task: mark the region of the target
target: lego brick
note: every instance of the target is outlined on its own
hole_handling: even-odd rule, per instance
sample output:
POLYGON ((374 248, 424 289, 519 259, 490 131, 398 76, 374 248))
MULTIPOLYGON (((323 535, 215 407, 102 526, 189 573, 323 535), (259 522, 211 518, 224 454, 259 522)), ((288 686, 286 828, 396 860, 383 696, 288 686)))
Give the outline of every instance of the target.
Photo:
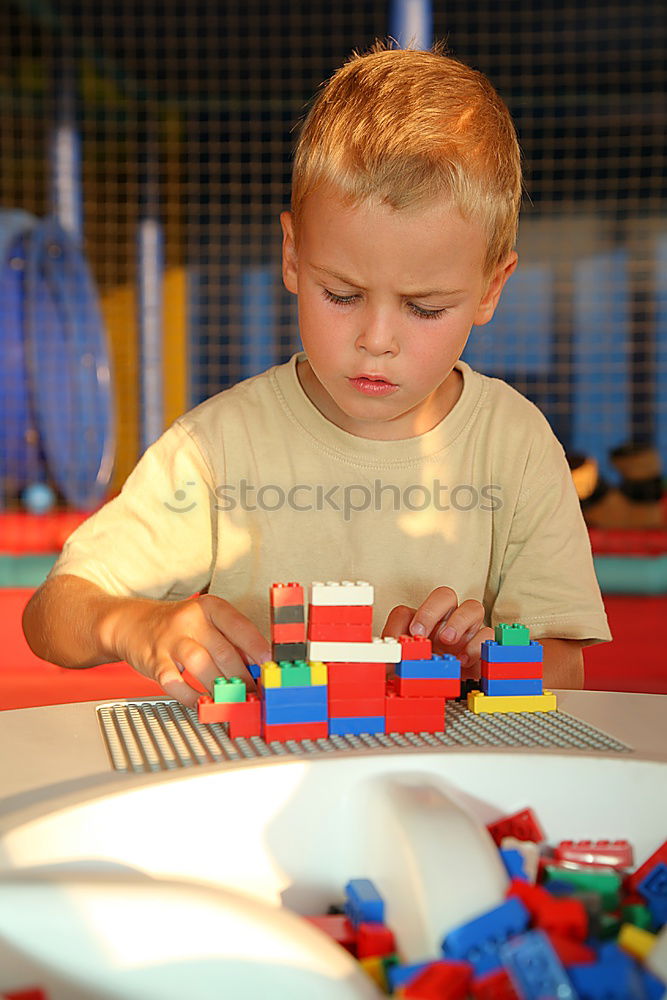
POLYGON ((362 923, 367 922, 383 924, 385 917, 385 906, 384 901, 371 879, 358 878, 349 880, 345 886, 345 897, 344 911, 356 929, 362 923))
POLYGON ((372 624, 316 624, 309 622, 307 633, 308 640, 312 641, 335 642, 371 642, 373 638, 372 631, 372 624))
POLYGON ((402 651, 402 659, 408 660, 431 659, 433 654, 431 638, 407 635, 400 635, 398 638, 402 651))
POLYGON ((308 605, 308 621, 313 624, 324 625, 348 624, 353 625, 372 625, 373 617, 373 609, 372 605, 347 606, 343 605, 308 605))
POLYGON ((388 993, 388 983, 386 975, 385 960, 383 956, 372 956, 359 959, 360 964, 365 972, 378 987, 383 994, 388 993))
POLYGON ((470 989, 471 1000, 521 1000, 504 968, 499 968, 481 977, 473 979, 470 989))
POLYGON ((538 642, 532 639, 527 646, 520 647, 500 645, 493 640, 485 640, 481 645, 481 659, 493 663, 522 662, 520 663, 543 662, 543 646, 538 642))
POLYGON ((271 742, 275 740, 282 742, 289 740, 295 740, 327 738, 328 734, 328 722, 314 722, 316 723, 282 724, 267 725, 263 726, 263 737, 267 743, 271 742))
POLYGON ((1 996, 3 1000, 48 1000, 46 992, 40 988, 25 988, 27 989, 12 990, 9 992, 4 992, 1 996))
POLYGON ((339 662, 365 662, 398 663, 400 659, 400 645, 397 640, 389 638, 374 638, 371 643, 339 642, 308 642, 308 659, 339 662))
POLYGON ((380 922, 363 921, 358 924, 356 936, 356 952, 359 959, 374 956, 380 956, 392 954, 396 947, 394 935, 390 928, 380 922))
POLYGON ((527 909, 518 898, 510 898, 503 903, 478 917, 448 932, 441 945, 444 957, 471 962, 478 977, 503 965, 498 949, 508 939, 523 932, 528 926, 530 917, 527 909))
POLYGON ((274 583, 270 588, 270 605, 274 608, 297 605, 304 606, 304 590, 302 585, 293 582, 287 583, 274 583))
POLYGON ((246 685, 241 678, 235 677, 228 679, 224 677, 216 677, 214 681, 214 690, 213 694, 215 703, 236 703, 245 702, 246 698, 246 685))
POLYGON ((268 661, 260 665, 260 678, 262 686, 266 689, 276 687, 282 687, 282 671, 278 664, 274 661, 268 661))
POLYGON ((311 685, 315 686, 326 685, 328 684, 328 669, 325 663, 318 661, 310 661, 309 663, 311 675, 311 685))
POLYGON ((444 997, 448 1000, 466 1000, 473 973, 472 967, 468 962, 435 961, 430 963, 405 984, 398 994, 408 1000, 440 1000, 444 997))
POLYGON ((355 717, 384 716, 385 710, 385 696, 383 694, 374 697, 344 698, 328 698, 328 710, 331 718, 342 717, 355 717))
POLYGON ((499 852, 504 866, 510 879, 518 878, 524 881, 528 881, 525 869, 524 855, 516 849, 501 848, 499 852))
POLYGON ((540 850, 538 844, 531 841, 521 840, 515 837, 509 836, 503 836, 500 841, 499 848, 509 850, 513 849, 518 851, 522 854, 524 871, 524 878, 533 885, 537 880, 540 863, 540 850))
POLYGON ((399 696, 406 697, 438 696, 453 699, 459 696, 461 688, 461 678, 416 678, 399 676, 397 679, 396 692, 399 696))
POLYGON ((498 696, 490 697, 485 695, 480 691, 470 691, 466 700, 468 708, 476 714, 489 713, 518 713, 543 712, 556 710, 557 706, 556 695, 549 691, 545 691, 542 695, 508 696, 498 696))
POLYGON ((637 892, 645 899, 656 927, 661 927, 667 923, 667 864, 659 861, 644 877, 637 885, 637 892))
POLYGON ((353 717, 329 718, 329 735, 354 735, 380 733, 385 733, 385 719, 384 715, 369 717, 353 717))
POLYGON ((403 988, 409 982, 414 979, 417 974, 428 966, 431 962, 422 962, 411 964, 396 964, 387 970, 388 983, 392 994, 403 988))
POLYGON ((532 809, 528 808, 498 819, 487 825, 487 829, 496 844, 500 846, 502 839, 506 837, 513 837, 520 841, 529 841, 539 844, 545 840, 545 834, 532 809))
POLYGON ((661 930, 657 937, 656 944, 647 958, 646 963, 647 967, 667 984, 667 927, 661 930))
POLYGON ((261 675, 261 669, 259 664, 248 664, 247 668, 251 676, 254 680, 258 680, 261 675))
POLYGON ((597 961, 597 952, 591 947, 579 941, 548 931, 546 931, 552 946, 562 964, 566 967, 574 963, 583 964, 597 961))
POLYGON ((662 862, 667 863, 667 840, 665 840, 649 858, 634 872, 628 876, 627 883, 628 889, 636 890, 638 884, 653 868, 657 863, 662 862))
POLYGON ((626 924, 630 924, 644 930, 651 930, 653 927, 653 921, 648 907, 642 904, 632 904, 622 906, 621 911, 621 915, 623 920, 626 924))
POLYGON ((542 695, 542 677, 531 679, 524 678, 514 679, 489 679, 483 678, 481 682, 482 693, 489 697, 520 696, 542 695))
POLYGON ((263 703, 262 712, 262 718, 263 724, 268 726, 307 723, 327 722, 328 714, 326 701, 324 705, 279 705, 263 703))
POLYGON ((261 735, 261 703, 258 697, 252 693, 247 695, 247 701, 240 703, 216 703, 208 696, 200 697, 197 703, 199 721, 203 723, 222 723, 227 722, 229 726, 229 733, 232 738, 242 737, 257 736, 261 735))
POLYGON ((271 627, 271 641, 273 646, 292 643, 304 643, 306 640, 306 627, 304 622, 299 623, 281 624, 273 624, 271 627))
POLYGON ((613 943, 607 943, 600 949, 598 962, 592 963, 569 965, 568 973, 573 986, 580 1000, 645 1000, 646 996, 641 973, 634 960, 613 943))
POLYGON ((556 861, 573 862, 581 865, 602 866, 625 869, 632 867, 634 862, 632 845, 626 840, 618 840, 614 841, 602 840, 595 841, 587 840, 574 841, 566 840, 559 843, 554 850, 554 857, 556 861))
POLYGON ((542 678, 543 674, 543 666, 541 662, 533 663, 489 663, 486 661, 481 661, 481 677, 495 680, 506 679, 533 678, 542 678))
POLYGON ((272 654, 274 661, 278 662, 283 661, 288 661, 292 662, 297 660, 316 659, 321 659, 321 657, 312 657, 308 655, 307 642, 291 642, 289 643, 276 643, 272 644, 272 654))
POLYGON ((647 930, 640 928, 628 923, 622 924, 617 941, 619 947, 627 953, 644 962, 655 946, 656 942, 656 935, 647 930))
POLYGON ((402 660, 396 665, 396 676, 415 678, 461 678, 461 668, 460 661, 455 657, 449 654, 436 654, 429 660, 420 659, 416 660, 402 660))
POLYGON ((354 927, 348 917, 343 914, 333 914, 335 915, 309 916, 304 918, 352 954, 356 956, 356 936, 354 927))
POLYGON ((402 697, 397 695, 388 687, 385 704, 386 732, 442 732, 445 728, 445 715, 446 703, 443 697, 402 697))
POLYGON ((500 955, 510 977, 523 1000, 543 1000, 548 997, 560 1000, 577 1000, 577 995, 568 975, 545 934, 537 929, 503 943, 500 947, 500 955))
POLYGON ((547 888, 551 881, 555 880, 568 883, 574 887, 597 892, 601 896, 603 908, 607 911, 616 910, 620 903, 621 876, 614 869, 607 869, 584 867, 578 870, 555 865, 545 865, 543 875, 547 888))
POLYGON ((506 646, 528 646, 530 641, 529 630, 526 626, 518 623, 508 624, 497 624, 494 630, 495 640, 499 645, 506 646))
POLYGON ((316 606, 326 605, 333 606, 356 606, 363 605, 372 606, 374 601, 374 587, 365 581, 343 581, 339 582, 333 581, 322 582, 316 581, 311 584, 310 597, 310 604, 316 606))
POLYGON ((519 898, 530 914, 536 926, 549 934, 553 933, 580 942, 586 938, 589 930, 589 922, 587 910, 581 902, 575 899, 555 897, 545 889, 521 879, 512 878, 507 896, 519 898))
POLYGON ((309 685, 302 687, 293 687, 269 688, 262 691, 265 705, 273 707, 318 706, 326 709, 328 701, 328 689, 326 685, 313 686, 309 685))
POLYGON ((312 685, 311 670, 307 661, 300 659, 294 662, 284 661, 279 661, 282 677, 281 687, 303 687, 312 685))
POLYGON ((379 693, 384 693, 386 678, 386 665, 382 663, 343 663, 332 661, 327 663, 328 679, 330 694, 336 697, 359 696, 372 697, 379 693))
POLYGON ((660 978, 654 975, 645 968, 639 969, 644 993, 644 1000, 664 1000, 667 996, 667 976, 660 978))
POLYGON ((303 604, 295 604, 282 607, 271 607, 270 612, 271 622, 271 626, 301 623, 305 623, 305 609, 303 604))

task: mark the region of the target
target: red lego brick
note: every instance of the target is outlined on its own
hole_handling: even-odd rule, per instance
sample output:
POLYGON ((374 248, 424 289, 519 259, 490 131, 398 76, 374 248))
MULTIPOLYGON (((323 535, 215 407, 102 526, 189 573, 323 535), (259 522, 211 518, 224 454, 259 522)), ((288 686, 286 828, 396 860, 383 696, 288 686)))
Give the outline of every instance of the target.
POLYGON ((312 641, 328 641, 335 642, 339 641, 354 642, 372 642, 372 623, 362 624, 340 624, 325 623, 321 624, 308 622, 308 639, 312 641))
POLYGON ((416 678, 396 677, 396 693, 403 697, 436 696, 448 698, 455 698, 460 695, 461 687, 461 678, 416 678))
POLYGON ((418 637, 407 635, 399 635, 398 640, 401 645, 402 659, 407 660, 414 660, 423 659, 430 660, 432 656, 432 643, 430 639, 425 637, 418 637))
POLYGON ((304 918, 309 922, 318 928, 351 953, 356 956, 356 934, 355 929, 347 916, 343 915, 324 915, 322 916, 309 916, 304 918))
POLYGON ((372 697, 342 698, 332 698, 330 694, 328 700, 328 710, 330 718, 362 717, 376 717, 385 715, 385 697, 383 693, 372 697))
POLYGON ((466 1000, 470 984, 472 980, 473 968, 468 962, 434 961, 421 971, 401 989, 403 997, 417 1000, 466 1000))
POLYGON ((229 734, 231 738, 257 736, 261 736, 261 702, 256 694, 249 693, 245 702, 229 703, 216 703, 208 696, 199 697, 197 704, 199 721, 203 723, 229 723, 229 734))
POLYGON ((308 622, 314 624, 368 625, 372 626, 373 614, 373 605, 346 606, 308 605, 308 622))
POLYGON ((272 644, 295 643, 301 643, 306 641, 306 628, 305 623, 291 623, 287 624, 272 624, 271 629, 271 638, 272 644))
POLYGON ((302 585, 293 582, 287 583, 274 583, 270 589, 270 603, 273 608, 304 604, 304 590, 302 585))
POLYGON ((357 928, 356 937, 356 954, 359 959, 368 957, 390 955, 396 951, 396 945, 394 935, 390 928, 381 923, 369 922, 360 922, 357 928))
POLYGON ((386 732, 439 732, 445 729, 445 699, 441 697, 425 698, 405 698, 388 691, 385 701, 386 732))
POLYGON ((643 879, 657 864, 662 863, 667 864, 667 839, 637 870, 628 876, 627 883, 628 888, 635 891, 638 885, 643 879))
POLYGON ((385 663, 351 663, 327 662, 328 692, 330 698, 369 697, 384 696, 386 673, 385 663))
POLYGON ((481 677, 487 679, 493 680, 500 679, 535 679, 542 678, 543 674, 543 663, 491 663, 481 660, 481 677))
POLYGON ((41 988, 29 988, 27 989, 21 989, 17 991, 5 992, 1 995, 2 1000, 48 1000, 47 995, 41 988))
POLYGON ((581 942, 552 932, 548 932, 549 939, 553 947, 561 961, 564 965, 575 964, 584 964, 593 963, 598 960, 598 955, 594 949, 581 942))
POLYGON ((512 879, 506 895, 519 898, 529 911, 536 926, 550 934, 580 942, 584 941, 588 933, 589 921, 587 912, 583 904, 576 899, 556 898, 544 888, 531 884, 521 879, 512 879))
POLYGON ((287 740, 320 739, 319 738, 328 738, 328 721, 312 723, 277 724, 264 726, 263 738, 267 742, 277 740, 283 742, 287 740))
POLYGON ((574 862, 581 865, 604 866, 619 869, 631 868, 634 862, 632 845, 626 840, 609 841, 605 840, 592 841, 588 840, 574 841, 567 840, 559 842, 554 851, 554 858, 558 861, 574 862))
POLYGON ((533 811, 530 808, 502 818, 486 826, 496 844, 499 846, 503 837, 514 837, 519 840, 528 841, 539 843, 545 840, 545 835, 533 811))
POLYGON ((475 1000, 521 1000, 512 983, 507 972, 504 968, 500 968, 482 977, 473 980, 470 989, 470 996, 475 1000))

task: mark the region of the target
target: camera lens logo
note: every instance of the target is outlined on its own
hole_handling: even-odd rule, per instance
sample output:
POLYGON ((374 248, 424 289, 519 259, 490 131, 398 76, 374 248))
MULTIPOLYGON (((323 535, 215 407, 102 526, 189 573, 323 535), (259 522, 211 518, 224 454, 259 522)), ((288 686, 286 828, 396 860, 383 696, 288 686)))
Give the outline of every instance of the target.
MULTIPOLYGON (((165 501, 164 504, 167 509, 173 512, 180 513, 185 513, 194 509, 197 505, 196 501, 191 502, 188 506, 173 506, 169 503, 165 501)), ((181 504, 187 500, 187 491, 183 489, 178 489, 173 493, 174 500, 181 504)), ((185 487, 192 487, 196 486, 196 482, 186 482, 185 487)))

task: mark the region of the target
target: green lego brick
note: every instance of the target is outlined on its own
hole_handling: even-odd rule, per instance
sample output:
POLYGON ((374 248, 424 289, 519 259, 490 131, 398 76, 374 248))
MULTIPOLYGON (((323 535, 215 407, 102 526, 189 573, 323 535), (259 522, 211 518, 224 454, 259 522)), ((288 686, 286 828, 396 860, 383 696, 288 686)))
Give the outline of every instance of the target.
POLYGON ((291 661, 280 661, 279 665, 281 669, 282 683, 282 687, 303 687, 311 685, 311 672, 310 667, 306 661, 301 660, 291 661))
POLYGON ((528 646, 530 641, 528 627, 517 622, 512 624, 499 624, 495 626, 495 640, 499 645, 506 646, 528 646))
POLYGON ((241 678, 235 677, 228 679, 224 677, 216 677, 214 684, 214 703, 240 703, 246 701, 246 684, 241 678))
POLYGON ((590 890, 600 895, 604 911, 612 911, 617 909, 619 905, 622 880, 621 876, 615 871, 593 872, 582 870, 570 870, 556 866, 547 865, 545 869, 546 881, 554 880, 567 882, 575 886, 579 889, 590 890))
POLYGON ((654 926, 650 912, 647 906, 642 904, 631 904, 626 906, 622 907, 622 918, 624 923, 630 923, 644 930, 652 931, 654 926))
POLYGON ((602 940, 611 940, 617 938, 621 928, 622 922, 618 915, 611 913, 603 913, 601 917, 600 926, 600 936, 602 940))

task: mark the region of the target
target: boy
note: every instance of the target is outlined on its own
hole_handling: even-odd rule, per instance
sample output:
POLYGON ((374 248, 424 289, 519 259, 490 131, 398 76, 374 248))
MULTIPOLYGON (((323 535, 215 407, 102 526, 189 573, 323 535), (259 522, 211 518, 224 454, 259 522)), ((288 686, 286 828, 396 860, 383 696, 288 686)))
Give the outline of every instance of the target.
POLYGON ((296 296, 303 353, 206 401, 178 420, 143 456, 119 495, 77 530, 23 615, 25 635, 36 654, 64 666, 83 667, 123 658, 184 704, 194 705, 197 695, 188 674, 211 690, 216 675, 241 676, 252 686, 246 664, 268 660, 268 588, 274 580, 365 579, 376 585, 376 635, 430 634, 436 649, 462 657, 465 676, 479 676, 480 645, 498 621, 525 623, 543 644, 546 686, 581 687, 583 675, 581 646, 610 639, 587 536, 563 450, 539 410, 507 385, 474 372, 459 360, 472 326, 488 323, 518 259, 514 248, 521 191, 520 152, 508 110, 483 75, 444 55, 441 42, 430 52, 390 49, 378 41, 366 55, 354 55, 328 82, 307 114, 295 153, 291 212, 282 212, 283 280, 296 296))

